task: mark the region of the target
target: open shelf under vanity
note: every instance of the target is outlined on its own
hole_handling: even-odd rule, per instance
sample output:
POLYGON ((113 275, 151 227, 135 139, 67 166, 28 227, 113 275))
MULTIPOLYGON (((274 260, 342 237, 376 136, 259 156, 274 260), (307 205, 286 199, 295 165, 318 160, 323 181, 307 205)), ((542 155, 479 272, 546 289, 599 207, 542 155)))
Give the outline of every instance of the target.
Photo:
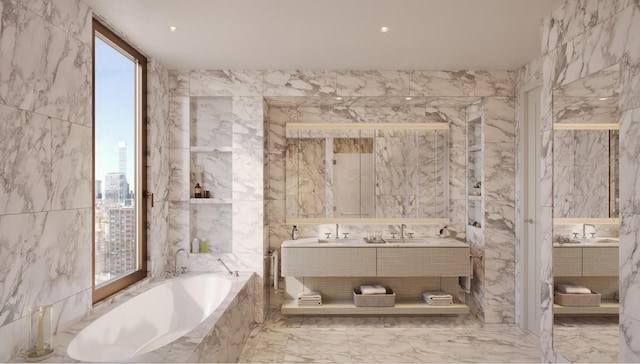
POLYGON ((417 299, 415 300, 405 300, 395 303, 395 306, 389 307, 356 307, 352 300, 334 300, 325 302, 321 305, 315 306, 298 306, 297 300, 285 300, 281 308, 283 315, 453 315, 468 314, 470 311, 467 305, 458 301, 454 301, 453 305, 443 306, 431 306, 417 299))
POLYGON ((601 301, 600 306, 594 307, 575 307, 563 306, 556 304, 553 305, 553 311, 554 315, 619 315, 619 303, 614 301, 601 301))

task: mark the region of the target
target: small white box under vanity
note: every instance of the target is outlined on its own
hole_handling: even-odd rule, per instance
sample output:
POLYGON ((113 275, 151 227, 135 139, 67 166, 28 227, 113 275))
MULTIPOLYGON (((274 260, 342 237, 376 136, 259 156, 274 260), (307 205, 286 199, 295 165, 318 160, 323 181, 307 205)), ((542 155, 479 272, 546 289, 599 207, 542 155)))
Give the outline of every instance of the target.
POLYGON ((281 247, 282 266, 281 271, 286 283, 285 300, 282 306, 282 315, 446 315, 469 314, 469 308, 465 302, 464 292, 459 285, 459 277, 471 278, 470 249, 467 244, 450 238, 434 238, 419 242, 413 242, 409 239, 402 243, 371 244, 361 241, 319 243, 317 238, 284 241, 281 247), (379 284, 392 289, 396 296, 394 307, 355 307, 353 295, 354 288, 367 284, 379 284), (454 304, 445 306, 430 306, 421 299, 424 291, 444 291, 454 296, 454 304), (317 291, 322 293, 322 304, 315 306, 298 306, 297 297, 299 292, 317 291))

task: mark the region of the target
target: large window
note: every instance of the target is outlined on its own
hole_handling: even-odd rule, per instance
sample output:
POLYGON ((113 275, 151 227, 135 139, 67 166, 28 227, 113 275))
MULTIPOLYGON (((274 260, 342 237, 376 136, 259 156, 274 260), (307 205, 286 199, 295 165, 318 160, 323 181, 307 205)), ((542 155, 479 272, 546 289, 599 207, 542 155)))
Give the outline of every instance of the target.
POLYGON ((94 211, 93 301, 97 302, 146 276, 146 205, 144 201, 144 191, 146 184, 146 144, 146 58, 94 19, 93 26, 93 93, 94 211))

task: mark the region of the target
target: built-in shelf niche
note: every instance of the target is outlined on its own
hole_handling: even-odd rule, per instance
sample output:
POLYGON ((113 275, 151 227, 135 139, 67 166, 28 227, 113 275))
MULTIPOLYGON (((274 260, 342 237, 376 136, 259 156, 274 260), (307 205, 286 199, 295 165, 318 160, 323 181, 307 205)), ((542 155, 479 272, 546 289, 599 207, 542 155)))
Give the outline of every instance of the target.
POLYGON ((208 253, 231 253, 233 249, 232 228, 233 218, 232 185, 233 150, 232 146, 233 102, 231 97, 198 97, 190 97, 189 116, 189 159, 190 171, 189 175, 190 193, 189 199, 190 205, 189 214, 191 239, 197 238, 208 242, 208 253), (209 191, 211 198, 195 198, 195 186, 198 182, 204 191, 209 191))

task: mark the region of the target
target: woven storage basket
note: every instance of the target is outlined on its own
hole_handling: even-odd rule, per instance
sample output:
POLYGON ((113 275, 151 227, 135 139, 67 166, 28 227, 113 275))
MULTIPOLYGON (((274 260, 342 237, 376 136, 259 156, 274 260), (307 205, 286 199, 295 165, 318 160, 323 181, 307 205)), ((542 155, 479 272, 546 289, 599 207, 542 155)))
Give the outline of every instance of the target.
POLYGON ((386 288, 386 294, 363 295, 359 288, 354 288, 353 293, 354 303, 356 307, 393 307, 395 304, 395 299, 396 295, 391 288, 386 288))
POLYGON ((600 306, 601 298, 601 294, 596 292, 592 292, 591 294, 568 294, 555 291, 554 294, 554 302, 559 305, 563 306, 572 307, 596 307, 600 306))

